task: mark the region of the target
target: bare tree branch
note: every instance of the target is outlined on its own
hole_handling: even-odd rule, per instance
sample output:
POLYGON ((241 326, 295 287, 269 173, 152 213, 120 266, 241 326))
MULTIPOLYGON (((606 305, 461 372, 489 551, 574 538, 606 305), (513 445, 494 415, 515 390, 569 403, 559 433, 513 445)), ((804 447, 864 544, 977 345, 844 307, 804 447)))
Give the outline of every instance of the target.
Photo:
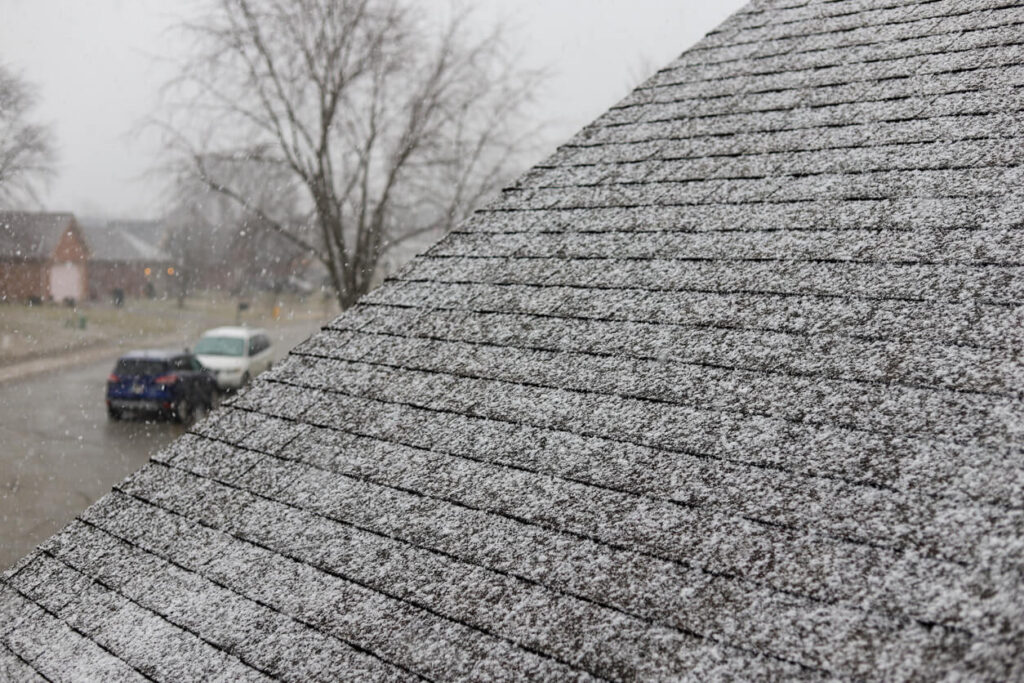
POLYGON ((0 207, 12 207, 17 203, 27 201, 39 204, 38 185, 54 175, 55 151, 53 145, 53 134, 49 127, 31 122, 27 119, 36 102, 36 96, 33 87, 0 63, 0 207))
POLYGON ((184 27, 196 46, 195 55, 169 87, 185 105, 174 108, 162 124, 176 175, 187 173, 205 189, 217 193, 253 216, 259 227, 283 235, 294 246, 316 256, 327 270, 341 306, 346 308, 373 285, 384 253, 425 233, 449 229, 516 169, 528 139, 522 135, 522 121, 538 79, 505 57, 500 28, 472 40, 470 13, 453 9, 450 19, 440 28, 406 0, 212 0, 211 15, 184 27), (262 186, 240 187, 232 163, 250 170, 276 164, 304 190, 302 202, 314 219, 315 236, 295 236, 296 221, 247 193, 262 186))

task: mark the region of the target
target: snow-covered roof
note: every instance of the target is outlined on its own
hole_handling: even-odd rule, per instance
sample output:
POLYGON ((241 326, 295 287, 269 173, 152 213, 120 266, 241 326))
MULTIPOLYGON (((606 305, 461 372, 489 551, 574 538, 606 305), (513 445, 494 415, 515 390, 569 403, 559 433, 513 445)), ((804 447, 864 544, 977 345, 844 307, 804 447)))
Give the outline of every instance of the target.
POLYGON ((81 224, 92 253, 92 260, 96 262, 121 263, 163 263, 172 261, 171 256, 150 239, 159 233, 161 223, 154 221, 97 221, 83 220, 81 224))
POLYGON ((753 2, 588 127, 467 223, 310 340, 8 572, 0 589, 0 658, 12 676, 263 679, 648 678, 958 678, 999 680, 1024 678, 1024 307, 1024 182, 1024 7, 999 0, 772 1, 753 2))
POLYGON ((46 212, 4 211, 0 214, 0 258, 18 260, 46 260, 52 258, 62 236, 68 231, 75 230, 77 225, 73 214, 65 212, 46 212))

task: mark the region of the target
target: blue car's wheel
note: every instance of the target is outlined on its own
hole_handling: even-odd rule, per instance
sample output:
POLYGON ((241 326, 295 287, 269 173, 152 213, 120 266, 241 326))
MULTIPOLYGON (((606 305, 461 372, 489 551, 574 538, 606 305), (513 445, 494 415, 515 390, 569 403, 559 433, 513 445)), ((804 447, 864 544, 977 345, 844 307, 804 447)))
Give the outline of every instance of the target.
POLYGON ((192 417, 194 412, 194 410, 188 399, 182 396, 174 405, 174 417, 179 423, 188 424, 192 417))

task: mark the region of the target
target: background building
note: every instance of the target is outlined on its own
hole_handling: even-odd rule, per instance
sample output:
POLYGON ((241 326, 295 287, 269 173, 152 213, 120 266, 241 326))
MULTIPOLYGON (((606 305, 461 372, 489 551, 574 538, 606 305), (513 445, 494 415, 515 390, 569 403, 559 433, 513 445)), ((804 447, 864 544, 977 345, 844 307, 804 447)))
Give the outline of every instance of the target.
POLYGON ((87 296, 90 251, 81 228, 71 213, 3 212, 0 216, 0 300, 79 301, 87 296))
POLYGON ((90 298, 105 300, 112 298, 119 292, 123 296, 134 297, 166 295, 172 287, 176 264, 170 255, 159 246, 163 238, 163 227, 160 221, 107 221, 101 222, 82 220, 83 231, 91 253, 88 276, 88 290, 90 298))

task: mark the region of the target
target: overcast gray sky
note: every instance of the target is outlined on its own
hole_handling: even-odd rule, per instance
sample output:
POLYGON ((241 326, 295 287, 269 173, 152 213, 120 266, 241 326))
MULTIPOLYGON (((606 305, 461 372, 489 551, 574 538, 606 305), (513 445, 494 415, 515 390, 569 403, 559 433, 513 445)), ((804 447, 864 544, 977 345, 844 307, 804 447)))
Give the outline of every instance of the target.
MULTIPOLYGON (((175 57, 171 25, 203 3, 197 0, 0 0, 0 59, 38 86, 41 100, 36 115, 54 126, 60 156, 59 175, 43 195, 45 208, 95 216, 151 218, 160 214, 159 182, 145 174, 158 161, 159 149, 152 137, 139 132, 139 122, 154 111, 158 89, 170 71, 163 59, 175 57)), ((543 95, 541 116, 552 121, 552 142, 566 138, 624 96, 645 70, 659 69, 745 3, 739 0, 472 0, 484 17, 510 17, 516 30, 510 35, 532 66, 548 65, 552 76, 543 95)), ((419 0, 426 4, 443 4, 447 0, 419 0)))

